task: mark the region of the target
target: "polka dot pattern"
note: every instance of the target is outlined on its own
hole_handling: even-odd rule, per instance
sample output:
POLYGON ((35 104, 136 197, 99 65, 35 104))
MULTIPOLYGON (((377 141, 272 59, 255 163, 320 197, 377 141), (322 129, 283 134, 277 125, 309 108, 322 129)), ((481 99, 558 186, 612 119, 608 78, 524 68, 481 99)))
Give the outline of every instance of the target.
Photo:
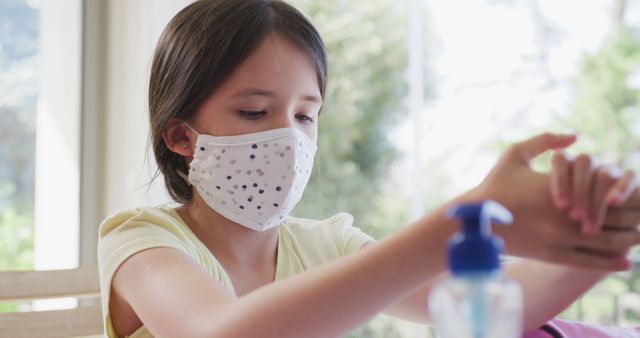
POLYGON ((311 175, 316 148, 316 144, 303 133, 293 128, 284 128, 250 134, 219 137, 208 135, 199 135, 193 161, 190 164, 189 181, 197 190, 206 203, 214 210, 230 220, 258 231, 268 229, 281 223, 299 201, 311 175))

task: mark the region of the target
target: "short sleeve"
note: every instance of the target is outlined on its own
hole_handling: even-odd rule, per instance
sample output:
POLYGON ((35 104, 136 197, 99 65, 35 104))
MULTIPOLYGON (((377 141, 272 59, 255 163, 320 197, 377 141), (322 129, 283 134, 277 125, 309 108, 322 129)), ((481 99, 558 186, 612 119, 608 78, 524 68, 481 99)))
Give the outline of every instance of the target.
POLYGON ((341 256, 344 256, 361 249, 366 242, 374 241, 374 239, 357 227, 353 226, 353 216, 347 213, 340 213, 331 218, 331 223, 334 227, 334 233, 336 245, 341 256))
POLYGON ((180 242, 165 229, 156 225, 143 222, 130 221, 114 231, 99 239, 99 245, 98 258, 101 276, 110 280, 117 269, 127 258, 140 251, 151 248, 158 247, 169 247, 188 252, 180 242))
POLYGON ((100 236, 98 242, 98 261, 102 298, 103 302, 102 307, 106 319, 108 312, 109 297, 112 279, 116 271, 123 262, 134 254, 143 250, 158 247, 167 247, 177 249, 189 253, 174 231, 170 220, 147 210, 140 209, 131 211, 122 212, 106 219, 100 226, 100 236))

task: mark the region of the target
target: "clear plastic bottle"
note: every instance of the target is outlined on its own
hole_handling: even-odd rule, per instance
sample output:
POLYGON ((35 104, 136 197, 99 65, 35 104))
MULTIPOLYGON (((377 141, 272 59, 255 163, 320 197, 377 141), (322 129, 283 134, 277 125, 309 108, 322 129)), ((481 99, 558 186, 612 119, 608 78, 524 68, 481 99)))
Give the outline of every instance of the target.
POLYGON ((492 200, 477 204, 460 205, 450 210, 450 216, 461 218, 463 224, 462 231, 454 235, 449 244, 449 264, 451 276, 443 279, 434 287, 429 297, 429 310, 440 338, 520 338, 522 334, 522 295, 520 287, 517 283, 502 274, 499 257, 504 245, 501 238, 491 233, 491 222, 511 223, 512 217, 508 210, 492 200))

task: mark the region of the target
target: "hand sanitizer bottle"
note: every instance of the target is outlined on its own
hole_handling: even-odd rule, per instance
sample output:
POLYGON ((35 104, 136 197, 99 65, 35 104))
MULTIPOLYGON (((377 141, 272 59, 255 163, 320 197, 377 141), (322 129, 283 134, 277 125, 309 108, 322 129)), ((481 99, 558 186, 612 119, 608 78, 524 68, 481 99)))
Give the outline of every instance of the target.
POLYGON ((462 229, 451 238, 448 250, 450 275, 435 285, 429 296, 429 308, 431 317, 435 324, 439 338, 520 338, 522 333, 522 296, 520 286, 515 282, 502 274, 499 256, 505 244, 501 238, 491 233, 491 222, 504 224, 512 222, 512 215, 505 207, 491 200, 476 204, 458 205, 449 211, 449 217, 456 217, 462 220, 462 229))

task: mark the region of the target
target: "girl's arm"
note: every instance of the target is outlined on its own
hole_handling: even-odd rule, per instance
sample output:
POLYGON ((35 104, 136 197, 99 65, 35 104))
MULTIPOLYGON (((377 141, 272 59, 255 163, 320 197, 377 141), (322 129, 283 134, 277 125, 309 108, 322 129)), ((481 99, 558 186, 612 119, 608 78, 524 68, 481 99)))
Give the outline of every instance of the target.
MULTIPOLYGON (((607 274, 602 271, 563 266, 530 260, 520 260, 504 265, 505 273, 521 285, 524 299, 523 328, 524 332, 534 330, 563 311, 607 274)), ((423 284, 421 288, 385 310, 386 314, 403 319, 425 324, 429 324, 428 310, 427 306, 429 293, 434 284, 445 275, 423 284)))
POLYGON ((260 288, 242 297, 236 299, 225 290, 222 285, 204 271, 187 255, 177 250, 165 248, 150 249, 136 254, 122 264, 113 279, 113 292, 127 300, 141 320, 155 337, 337 337, 343 335, 420 285, 422 281, 430 279, 444 271, 444 243, 454 227, 443 215, 442 208, 398 233, 380 242, 375 246, 306 272, 260 288))
MULTIPOLYGON (((159 248, 142 251, 127 259, 115 273, 112 283, 113 298, 124 299, 154 336, 159 337, 333 337, 343 335, 369 318, 415 291, 425 282, 445 272, 445 242, 458 226, 444 216, 446 207, 442 207, 399 232, 366 249, 325 265, 261 288, 237 299, 231 295, 211 276, 185 254, 173 249, 159 248)), ((548 177, 532 172, 528 160, 550 149, 570 145, 574 139, 562 135, 544 134, 511 146, 481 185, 454 202, 478 201, 490 198, 503 204, 514 213, 514 224, 503 228, 501 232, 510 254, 541 258, 549 261, 612 269, 620 268, 618 257, 593 257, 583 252, 570 252, 576 245, 601 247, 640 244, 640 236, 636 233, 615 236, 605 233, 578 241, 572 221, 554 206, 549 193, 548 177)))
MULTIPOLYGON (((586 256, 585 251, 596 252, 600 251, 610 256, 625 256, 630 248, 620 241, 621 236, 632 236, 640 222, 640 216, 636 211, 640 206, 640 193, 635 172, 627 171, 623 174, 616 168, 599 166, 590 156, 581 153, 574 161, 562 152, 556 152, 552 159, 553 169, 550 176, 550 192, 556 208, 565 212, 574 220, 574 229, 578 228, 582 222, 581 231, 592 236, 598 236, 604 223, 615 232, 610 238, 603 237, 600 243, 574 243, 583 251, 569 250, 564 255, 576 256, 578 265, 587 266, 588 261, 606 269, 606 262, 596 255, 586 256), (574 212, 576 208, 585 212, 574 212)), ((564 310, 602 278, 607 274, 601 270, 594 270, 557 265, 531 260, 521 260, 505 266, 505 273, 515 280, 522 286, 524 301, 524 319, 523 323, 525 332, 538 327, 564 310)), ((427 299, 430 289, 438 279, 426 283, 417 291, 386 310, 388 314, 409 320, 423 323, 427 322, 427 299)))
POLYGON ((524 301, 524 319, 523 323, 525 332, 536 329, 559 314, 566 309, 576 300, 591 288, 602 278, 606 276, 607 272, 551 264, 538 261, 524 260, 507 265, 507 273, 522 286, 524 301))

